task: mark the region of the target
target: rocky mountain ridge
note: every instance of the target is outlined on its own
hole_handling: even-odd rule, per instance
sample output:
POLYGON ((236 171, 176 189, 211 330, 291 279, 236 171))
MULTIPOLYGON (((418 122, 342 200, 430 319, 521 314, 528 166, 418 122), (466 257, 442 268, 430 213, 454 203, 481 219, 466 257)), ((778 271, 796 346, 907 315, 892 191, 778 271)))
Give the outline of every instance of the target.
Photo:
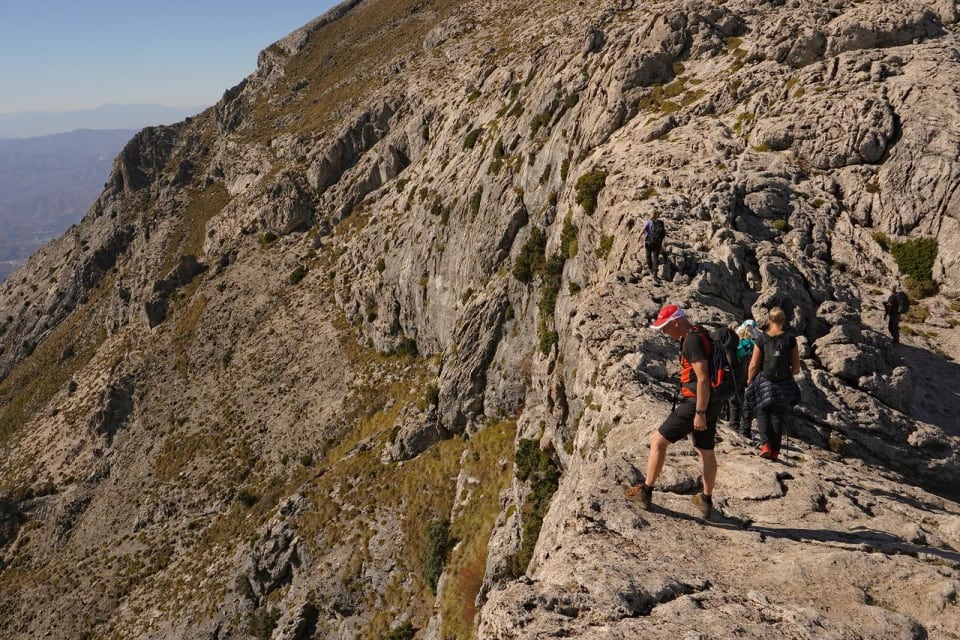
POLYGON ((43 249, 0 289, 0 559, 0 628, 5 637, 423 637, 781 637, 889 638, 956 637, 959 548, 956 367, 958 274, 957 5, 951 2, 640 3, 624 0, 584 5, 351 0, 262 52, 257 71, 197 118, 140 132, 117 158, 108 186, 82 223, 43 249), (679 445, 671 452, 653 511, 644 514, 623 499, 619 486, 640 479, 646 437, 667 414, 675 380, 676 346, 646 326, 662 302, 677 302, 711 326, 755 316, 786 297, 794 303, 802 350, 804 398, 783 465, 761 461, 750 445, 723 430, 716 516, 706 523, 688 515, 698 467, 679 445), (935 239, 931 297, 919 281, 907 345, 892 346, 876 308, 900 270, 890 247, 917 238, 935 239), (644 274, 639 228, 654 210, 667 222, 668 238, 662 285, 644 274))

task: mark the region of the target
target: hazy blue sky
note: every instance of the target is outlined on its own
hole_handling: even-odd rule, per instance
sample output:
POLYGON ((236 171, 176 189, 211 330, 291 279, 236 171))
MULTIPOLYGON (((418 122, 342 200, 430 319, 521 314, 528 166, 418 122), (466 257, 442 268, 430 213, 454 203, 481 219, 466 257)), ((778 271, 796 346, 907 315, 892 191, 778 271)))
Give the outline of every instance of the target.
POLYGON ((255 70, 258 52, 340 2, 333 0, 0 0, 0 113, 24 111, 57 111, 94 108, 107 103, 137 104, 148 103, 178 106, 212 105, 227 90, 255 70))

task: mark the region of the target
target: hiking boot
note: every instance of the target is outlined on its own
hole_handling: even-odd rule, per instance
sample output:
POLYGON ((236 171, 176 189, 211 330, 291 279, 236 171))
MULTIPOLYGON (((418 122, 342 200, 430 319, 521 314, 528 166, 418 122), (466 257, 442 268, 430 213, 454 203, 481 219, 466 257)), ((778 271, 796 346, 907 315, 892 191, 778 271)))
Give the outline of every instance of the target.
POLYGON ((764 459, 776 459, 776 455, 770 448, 766 443, 760 449, 759 456, 764 459))
POLYGON ((704 519, 708 519, 712 513, 712 500, 708 498, 701 493, 698 493, 692 497, 691 502, 697 509, 700 515, 704 519))
POLYGON ((629 501, 637 503, 642 509, 646 510, 651 506, 653 489, 647 489, 644 484, 639 484, 634 486, 624 486, 624 495, 629 501))

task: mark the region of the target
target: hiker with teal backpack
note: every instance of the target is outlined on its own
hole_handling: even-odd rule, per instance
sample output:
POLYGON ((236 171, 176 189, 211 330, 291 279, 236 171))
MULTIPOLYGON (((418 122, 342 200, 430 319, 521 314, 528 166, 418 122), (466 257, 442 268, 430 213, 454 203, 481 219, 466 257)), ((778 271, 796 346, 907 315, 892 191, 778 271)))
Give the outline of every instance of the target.
POLYGON ((785 331, 786 317, 782 309, 775 307, 769 311, 767 331, 761 335, 754 348, 748 371, 746 401, 753 407, 761 440, 760 457, 775 460, 779 457, 783 435, 789 423, 792 406, 800 400, 799 388, 792 377, 800 371, 799 351, 796 338, 792 334, 785 331))
POLYGON ((739 385, 737 391, 728 402, 728 408, 731 427, 737 431, 746 438, 750 438, 753 418, 753 412, 751 406, 745 402, 745 394, 748 369, 756 342, 760 335, 754 320, 746 319, 735 331, 738 341, 735 351, 734 372, 739 385))
POLYGON ((713 341, 701 326, 692 324, 678 305, 668 304, 661 309, 651 328, 661 330, 675 340, 680 341, 680 385, 678 389, 679 403, 675 397, 673 409, 661 426, 650 436, 650 450, 643 484, 625 487, 625 495, 629 500, 638 502, 643 509, 651 507, 654 485, 663 468, 668 447, 692 434, 695 447, 701 459, 702 469, 702 492, 693 496, 692 501, 703 518, 709 518, 712 512, 712 493, 716 479, 717 465, 714 449, 717 423, 721 410, 734 388, 732 377, 723 349, 714 346, 713 341))
POLYGON ((665 237, 665 227, 663 221, 659 219, 658 213, 654 211, 650 219, 645 223, 641 233, 644 238, 646 260, 647 266, 656 282, 659 282, 658 272, 660 255, 665 237))

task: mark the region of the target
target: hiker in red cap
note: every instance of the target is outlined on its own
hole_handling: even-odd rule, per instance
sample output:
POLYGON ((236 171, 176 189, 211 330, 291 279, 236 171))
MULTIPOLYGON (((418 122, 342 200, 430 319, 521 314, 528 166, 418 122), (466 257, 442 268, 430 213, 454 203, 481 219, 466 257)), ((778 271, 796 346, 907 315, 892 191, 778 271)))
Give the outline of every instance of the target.
POLYGON ((692 433, 702 464, 702 492, 693 496, 692 501, 703 518, 708 518, 712 512, 712 494, 717 472, 717 463, 714 450, 717 420, 724 402, 712 400, 708 361, 714 345, 707 333, 701 326, 691 324, 682 309, 674 304, 668 304, 661 309, 652 328, 661 330, 672 338, 681 341, 681 400, 659 428, 650 436, 650 449, 645 478, 642 484, 626 488, 625 494, 628 499, 638 502, 645 510, 651 505, 654 485, 662 470, 668 446, 683 439, 692 433), (694 339, 686 339, 692 333, 694 339))

